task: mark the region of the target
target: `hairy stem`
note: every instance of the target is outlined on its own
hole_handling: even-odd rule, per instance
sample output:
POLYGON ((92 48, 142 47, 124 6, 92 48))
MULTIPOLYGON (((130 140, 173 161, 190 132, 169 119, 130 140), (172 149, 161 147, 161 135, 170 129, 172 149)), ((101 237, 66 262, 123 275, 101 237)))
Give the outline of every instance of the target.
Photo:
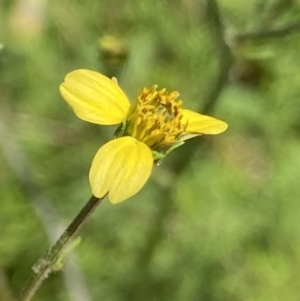
POLYGON ((88 218, 95 209, 105 197, 99 198, 92 196, 89 200, 73 220, 70 224, 65 231, 57 241, 44 256, 37 261, 33 267, 33 273, 27 284, 22 291, 20 296, 19 301, 30 301, 43 282, 48 276, 52 272, 54 264, 56 264, 62 252, 68 243, 73 239, 76 232, 83 224, 88 218))

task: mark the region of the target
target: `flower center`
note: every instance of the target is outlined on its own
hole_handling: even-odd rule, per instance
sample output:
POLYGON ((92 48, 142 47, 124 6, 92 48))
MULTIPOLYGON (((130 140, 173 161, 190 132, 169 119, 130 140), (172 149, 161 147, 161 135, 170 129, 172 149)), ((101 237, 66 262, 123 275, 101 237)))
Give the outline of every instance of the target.
POLYGON ((152 150, 163 154, 178 141, 183 132, 185 132, 187 124, 181 124, 182 114, 182 101, 177 99, 180 94, 176 91, 169 93, 165 89, 157 90, 157 86, 153 86, 151 89, 144 88, 139 95, 135 104, 129 112, 126 118, 126 121, 124 135, 129 135, 146 144, 152 150))

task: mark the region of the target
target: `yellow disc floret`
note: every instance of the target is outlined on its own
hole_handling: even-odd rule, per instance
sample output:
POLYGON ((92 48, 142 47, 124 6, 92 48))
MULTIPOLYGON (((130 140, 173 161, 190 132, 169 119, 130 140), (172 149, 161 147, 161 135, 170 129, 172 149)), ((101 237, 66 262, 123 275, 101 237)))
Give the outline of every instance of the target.
POLYGON ((182 101, 177 99, 180 94, 176 91, 169 93, 165 89, 157 90, 157 86, 153 86, 152 88, 144 88, 140 94, 133 108, 129 112, 126 118, 126 129, 124 134, 133 137, 147 145, 152 151, 163 152, 167 151, 172 145, 178 141, 181 135, 185 132, 187 124, 183 124, 181 121, 183 116, 182 101))

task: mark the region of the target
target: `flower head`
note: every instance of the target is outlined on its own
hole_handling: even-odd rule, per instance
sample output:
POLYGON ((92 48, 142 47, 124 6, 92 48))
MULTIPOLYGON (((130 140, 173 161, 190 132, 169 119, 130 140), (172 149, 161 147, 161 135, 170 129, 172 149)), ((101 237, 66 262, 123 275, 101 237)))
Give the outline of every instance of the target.
POLYGON ((77 116, 86 121, 98 124, 107 125, 120 124, 115 134, 115 138, 100 148, 94 158, 90 171, 89 178, 93 195, 100 198, 107 194, 111 203, 118 203, 123 201, 138 192, 149 178, 154 162, 161 159, 175 148, 183 144, 186 139, 205 134, 219 134, 226 130, 227 124, 223 121, 182 108, 183 101, 178 99, 179 95, 176 91, 169 93, 164 89, 158 90, 156 85, 151 88, 144 88, 138 96, 136 103, 132 106, 115 79, 110 79, 99 73, 88 70, 75 70, 66 75, 64 82, 60 86, 60 91, 63 97, 72 108, 77 116))

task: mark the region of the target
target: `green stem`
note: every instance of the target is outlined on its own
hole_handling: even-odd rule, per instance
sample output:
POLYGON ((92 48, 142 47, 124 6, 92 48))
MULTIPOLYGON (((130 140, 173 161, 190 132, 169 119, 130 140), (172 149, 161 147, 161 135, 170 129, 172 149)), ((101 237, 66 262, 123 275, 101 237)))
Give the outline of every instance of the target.
POLYGON ((27 284, 22 291, 20 296, 19 301, 30 301, 43 282, 48 276, 52 271, 53 266, 57 261, 61 253, 66 246, 74 236, 77 231, 83 224, 88 218, 95 209, 105 197, 99 198, 92 196, 89 200, 73 220, 62 235, 45 255, 37 261, 33 267, 34 272, 33 273, 27 284))
POLYGON ((235 36, 235 37, 238 42, 242 42, 250 40, 269 39, 275 38, 279 38, 287 35, 292 34, 298 33, 299 35, 300 29, 300 21, 293 22, 294 23, 280 27, 281 28, 270 29, 245 33, 239 34, 235 36))

